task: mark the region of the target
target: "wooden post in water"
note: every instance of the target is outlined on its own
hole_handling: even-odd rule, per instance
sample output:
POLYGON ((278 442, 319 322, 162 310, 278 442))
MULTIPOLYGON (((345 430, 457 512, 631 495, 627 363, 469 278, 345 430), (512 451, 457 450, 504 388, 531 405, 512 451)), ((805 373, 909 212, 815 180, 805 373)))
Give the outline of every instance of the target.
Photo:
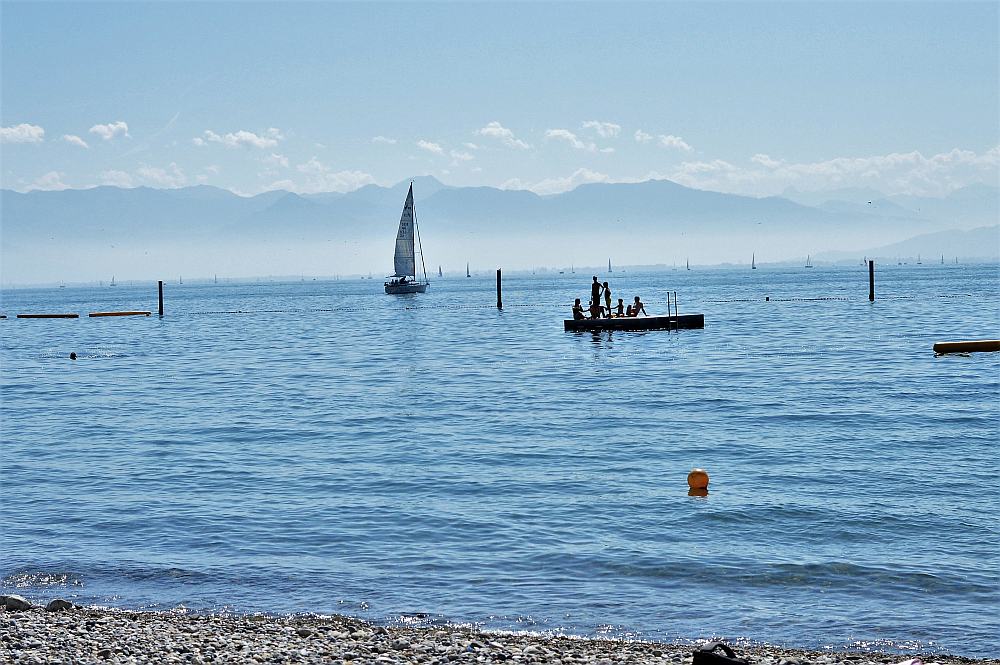
POLYGON ((159 317, 163 317, 164 313, 163 300, 163 281, 159 279, 158 284, 158 313, 159 317))
POLYGON ((501 269, 497 269, 496 283, 497 297, 497 308, 502 310, 502 299, 501 276, 501 269))
POLYGON ((875 297, 875 292, 874 269, 874 260, 869 260, 869 300, 874 303, 875 297))

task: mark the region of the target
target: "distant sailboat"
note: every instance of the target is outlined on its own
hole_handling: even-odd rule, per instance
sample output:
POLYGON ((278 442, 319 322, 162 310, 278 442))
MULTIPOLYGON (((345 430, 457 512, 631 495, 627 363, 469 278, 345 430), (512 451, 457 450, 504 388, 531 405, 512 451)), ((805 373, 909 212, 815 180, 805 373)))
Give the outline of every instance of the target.
POLYGON ((183 284, 183 281, 182 276, 179 276, 179 284, 183 284))
POLYGON ((813 266, 811 263, 810 255, 807 254, 807 259, 805 264, 805 268, 813 268, 813 266))
POLYGON ((944 265, 945 263, 944 259, 944 255, 942 253, 941 258, 941 265, 944 265))
POLYGON ((217 284, 218 282, 217 274, 215 275, 214 276, 214 283, 217 284))
POLYGON ((416 250, 420 242, 413 198, 413 186, 411 182, 401 215, 396 239, 394 255, 394 273, 389 281, 385 282, 384 289, 386 294, 401 294, 424 293, 429 285, 423 258, 422 246, 420 249, 424 280, 421 282, 417 281, 415 258, 416 250))
POLYGON ((466 277, 468 278, 472 277, 471 276, 469 268, 469 263, 467 262, 467 271, 466 277))
POLYGON ((612 267, 611 260, 609 257, 608 264, 608 271, 609 273, 613 272, 612 267))
POLYGON ((443 275, 442 269, 440 265, 439 264, 439 269, 438 273, 439 277, 442 277, 443 275))
POLYGON ((686 270, 690 270, 689 258, 687 259, 686 260, 686 270))
POLYGON ((922 265, 921 257, 919 253, 918 254, 917 261, 917 265, 922 265))
POLYGON ((572 263, 571 264, 571 274, 575 274, 575 269, 572 263))
POLYGON ((756 270, 757 269, 755 263, 755 254, 752 253, 752 259, 751 268, 752 270, 756 270))
POLYGON ((110 286, 112 287, 116 286, 115 276, 113 276, 110 282, 110 286))

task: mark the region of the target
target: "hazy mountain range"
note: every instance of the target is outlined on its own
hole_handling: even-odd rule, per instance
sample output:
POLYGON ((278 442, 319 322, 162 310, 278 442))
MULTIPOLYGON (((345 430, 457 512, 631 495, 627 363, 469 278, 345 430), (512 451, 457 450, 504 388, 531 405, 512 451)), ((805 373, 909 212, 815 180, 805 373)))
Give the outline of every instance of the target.
MULTIPOLYGON (((744 261, 754 252, 758 261, 791 260, 806 254, 836 256, 837 250, 856 253, 927 234, 996 225, 1000 216, 1000 190, 976 184, 939 199, 883 195, 875 190, 786 191, 782 197, 754 198, 688 188, 666 180, 611 184, 588 184, 558 195, 540 196, 529 191, 474 187, 450 187, 427 175, 413 179, 418 220, 429 271, 443 264, 446 270, 472 265, 521 267, 599 264, 614 256, 617 264, 744 261)), ((295 274, 326 275, 390 271, 396 227, 409 180, 388 188, 371 184, 349 193, 298 194, 277 190, 247 198, 210 186, 167 189, 99 187, 91 189, 0 193, 3 281, 28 282, 169 276, 295 274)), ((947 254, 991 259, 999 255, 1000 236, 995 229, 970 236, 947 254)))

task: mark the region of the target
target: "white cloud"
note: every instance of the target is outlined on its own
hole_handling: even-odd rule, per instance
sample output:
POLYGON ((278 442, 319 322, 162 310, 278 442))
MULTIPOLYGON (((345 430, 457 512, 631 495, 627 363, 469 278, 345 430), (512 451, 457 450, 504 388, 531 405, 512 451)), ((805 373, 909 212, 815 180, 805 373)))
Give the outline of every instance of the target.
POLYGON ((513 132, 509 129, 504 127, 497 121, 492 121, 476 132, 478 135, 496 138, 502 141, 502 143, 508 147, 519 149, 530 149, 531 145, 515 137, 513 132))
POLYGON ((470 150, 477 150, 480 148, 477 144, 469 142, 465 142, 461 144, 466 148, 470 150))
POLYGON ((778 168, 784 162, 772 159, 769 155, 758 153, 751 158, 751 161, 767 168, 778 168))
POLYGON ((691 146, 681 137, 673 135, 662 135, 655 136, 639 129, 634 132, 634 140, 638 143, 649 143, 655 139, 658 145, 664 148, 682 150, 680 151, 689 152, 693 150, 691 146))
POLYGON ((37 178, 27 189, 30 190, 36 190, 53 191, 64 190, 69 187, 61 181, 64 174, 56 171, 51 171, 37 178))
POLYGON ((144 181, 154 185, 166 188, 175 188, 180 187, 186 184, 187 178, 181 169, 175 163, 171 163, 166 169, 144 165, 137 169, 137 175, 144 181))
POLYGON ((211 164, 204 167, 204 171, 217 175, 221 170, 218 165, 211 164))
POLYGON ((682 163, 669 177, 679 183, 698 188, 754 195, 778 194, 790 185, 807 191, 847 187, 871 187, 887 194, 907 194, 929 196, 944 196, 955 189, 977 182, 995 182, 1000 174, 1000 145, 981 153, 958 149, 927 156, 917 151, 860 157, 841 157, 815 162, 791 163, 762 154, 753 155, 748 166, 740 166, 721 160, 682 163))
POLYGON ((88 149, 89 145, 81 137, 74 135, 70 135, 66 134, 62 136, 62 140, 73 145, 76 145, 83 148, 88 149))
POLYGON ((609 122, 593 121, 587 121, 581 124, 584 129, 594 129, 601 138, 613 138, 618 136, 621 130, 621 126, 617 124, 609 122))
POLYGON ((89 132, 97 135, 105 140, 110 140, 119 135, 130 137, 127 123, 123 121, 117 121, 109 124, 96 124, 89 129, 89 132))
POLYGON ((551 129, 546 131, 546 138, 563 141, 568 143, 576 149, 592 152, 598 152, 607 153, 614 152, 614 148, 598 148, 595 143, 581 140, 571 131, 564 129, 551 129))
POLYGON ((581 184, 612 181, 608 175, 583 168, 575 170, 571 175, 564 177, 548 178, 532 184, 527 184, 516 178, 506 181, 501 185, 501 189, 526 189, 541 195, 555 194, 571 190, 581 184))
POLYGON ((383 136, 379 135, 372 138, 372 143, 380 144, 393 145, 397 143, 397 139, 390 138, 383 136))
POLYGON ((442 155, 444 154, 444 150, 440 145, 436 143, 423 140, 418 140, 416 143, 417 146, 422 149, 435 154, 442 155))
POLYGON ((474 159, 474 155, 466 152, 451 150, 449 153, 455 162, 459 162, 470 161, 474 159))
POLYGON ((265 157, 261 158, 261 162, 269 166, 288 168, 289 164, 289 160, 286 156, 274 153, 272 153, 265 157))
POLYGON ((352 191, 366 184, 374 184, 375 180, 369 173, 348 170, 334 171, 314 156, 306 162, 297 165, 296 170, 304 176, 305 182, 295 182, 289 179, 274 182, 267 189, 281 189, 301 193, 314 193, 334 191, 339 192, 345 192, 352 191))
POLYGON ((40 126, 23 123, 15 126, 5 127, 0 127, 0 143, 35 143, 43 141, 45 130, 40 126))
POLYGON ((243 146, 255 147, 260 149, 276 147, 284 137, 278 128, 269 128, 262 136, 246 130, 240 130, 222 135, 209 130, 204 131, 202 137, 197 137, 191 140, 197 146, 205 146, 210 142, 219 143, 231 148, 237 148, 243 146))
POLYGON ((676 149, 688 152, 692 151, 692 147, 680 137, 672 135, 660 135, 658 138, 659 145, 665 148, 672 149, 676 149))
POLYGON ((130 188, 134 186, 132 177, 126 172, 118 170, 109 170, 103 172, 99 175, 102 184, 124 188, 130 188))

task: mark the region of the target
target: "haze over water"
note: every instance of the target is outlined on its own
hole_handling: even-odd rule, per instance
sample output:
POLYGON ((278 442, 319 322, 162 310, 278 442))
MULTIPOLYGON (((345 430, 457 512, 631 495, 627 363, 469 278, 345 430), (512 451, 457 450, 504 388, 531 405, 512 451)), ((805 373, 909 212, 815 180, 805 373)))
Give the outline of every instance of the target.
POLYGON ((89 310, 155 309, 155 285, 2 291, 0 374, 3 404, 0 575, 4 592, 117 607, 206 611, 346 613, 389 622, 420 612, 424 621, 478 622, 488 627, 679 640, 720 636, 806 647, 851 647, 995 657, 1000 625, 997 442, 1000 431, 1000 354, 934 357, 934 341, 996 337, 1000 320, 998 266, 879 266, 875 305, 867 302, 867 273, 862 267, 605 273, 618 297, 642 296, 650 313, 665 311, 666 290, 677 290, 681 311, 705 313, 704 331, 576 334, 561 330, 574 296, 586 299, 590 273, 506 277, 503 312, 496 310, 493 277, 437 279, 422 297, 389 297, 376 280, 167 286, 165 318, 87 319, 89 310), (707 498, 687 497, 686 473, 699 465, 713 478, 707 498), (31 321, 11 318, 27 311, 79 311, 81 320, 31 321))

